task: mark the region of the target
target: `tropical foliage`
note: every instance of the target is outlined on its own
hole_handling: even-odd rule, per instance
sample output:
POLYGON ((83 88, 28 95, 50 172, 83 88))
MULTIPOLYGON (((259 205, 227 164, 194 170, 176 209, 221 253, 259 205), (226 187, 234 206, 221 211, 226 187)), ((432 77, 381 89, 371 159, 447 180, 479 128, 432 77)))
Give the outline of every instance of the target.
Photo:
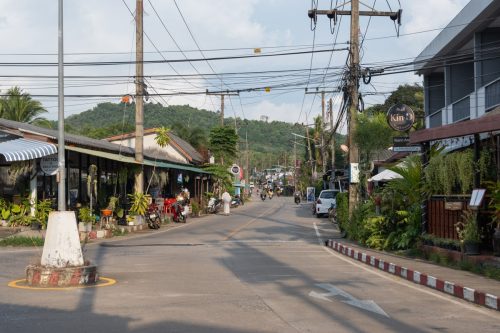
POLYGON ((238 142, 238 137, 233 127, 225 126, 222 127, 215 127, 210 131, 209 140, 209 148, 214 156, 216 161, 221 161, 221 164, 228 164, 233 162, 236 157, 238 152, 237 148, 238 142))
POLYGON ((7 90, 6 96, 0 99, 0 118, 3 118, 20 122, 33 123, 41 123, 48 121, 44 118, 40 117, 41 114, 47 112, 39 101, 33 100, 29 94, 22 91, 22 89, 16 86, 7 90))

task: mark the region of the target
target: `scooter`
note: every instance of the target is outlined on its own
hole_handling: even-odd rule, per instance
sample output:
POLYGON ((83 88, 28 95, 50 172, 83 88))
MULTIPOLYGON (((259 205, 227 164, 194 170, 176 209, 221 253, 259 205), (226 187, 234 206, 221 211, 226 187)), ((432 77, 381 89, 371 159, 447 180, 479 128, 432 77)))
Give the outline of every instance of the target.
POLYGON ((234 197, 231 202, 231 207, 236 207, 240 205, 244 205, 244 203, 240 196, 238 195, 234 196, 234 197))
POLYGON ((150 229, 159 229, 161 225, 160 213, 158 207, 155 203, 151 203, 148 208, 148 210, 146 214, 146 220, 147 224, 150 229))
POLYGON ((261 200, 264 201, 266 199, 266 195, 264 191, 262 191, 260 195, 261 200))
POLYGON ((222 200, 214 197, 211 197, 207 205, 207 212, 210 213, 217 214, 217 212, 221 209, 222 205, 222 200))
POLYGON ((299 193, 295 193, 294 196, 294 200, 295 204, 298 204, 296 205, 300 204, 301 200, 300 195, 299 193))
POLYGON ((173 215, 172 218, 174 222, 177 222, 186 223, 189 211, 189 205, 187 204, 183 201, 178 201, 173 204, 172 205, 172 211, 173 215))

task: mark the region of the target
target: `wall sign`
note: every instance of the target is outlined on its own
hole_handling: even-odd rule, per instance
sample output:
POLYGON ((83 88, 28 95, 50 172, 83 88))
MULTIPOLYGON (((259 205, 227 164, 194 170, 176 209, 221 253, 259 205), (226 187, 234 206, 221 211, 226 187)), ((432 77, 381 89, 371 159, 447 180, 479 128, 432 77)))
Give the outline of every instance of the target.
POLYGON ((56 154, 52 154, 54 155, 50 155, 42 157, 40 161, 40 166, 42 171, 47 175, 52 175, 50 176, 57 174, 58 168, 58 155, 56 154))
POLYGON ((413 125, 415 121, 415 115, 412 109, 408 106, 404 104, 397 104, 388 109, 387 116, 387 122, 391 128, 397 131, 406 131, 410 129, 413 125))

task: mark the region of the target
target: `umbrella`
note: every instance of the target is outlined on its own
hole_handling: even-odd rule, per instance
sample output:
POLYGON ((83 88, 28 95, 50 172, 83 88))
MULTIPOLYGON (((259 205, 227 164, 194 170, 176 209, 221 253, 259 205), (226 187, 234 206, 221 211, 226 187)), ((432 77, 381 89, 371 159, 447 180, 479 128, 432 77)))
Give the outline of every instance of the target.
POLYGON ((387 181, 398 178, 403 178, 401 175, 395 172, 388 169, 385 170, 370 178, 367 180, 370 182, 387 181))

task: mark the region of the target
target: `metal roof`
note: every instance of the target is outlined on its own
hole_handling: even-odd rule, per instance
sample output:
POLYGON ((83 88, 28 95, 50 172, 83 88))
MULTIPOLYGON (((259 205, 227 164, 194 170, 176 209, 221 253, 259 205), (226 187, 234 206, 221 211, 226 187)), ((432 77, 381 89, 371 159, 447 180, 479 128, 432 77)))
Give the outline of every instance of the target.
MULTIPOLYGON (((89 154, 114 159, 120 158, 123 162, 133 163, 129 161, 134 161, 135 151, 133 148, 123 146, 103 140, 88 138, 83 136, 65 133, 65 148, 69 150, 80 151, 89 154), (104 156, 106 152, 114 154, 104 156), (115 155, 120 157, 110 157, 115 155), (71 146, 76 144, 78 147, 71 146)), ((32 134, 46 137, 56 141, 57 139, 57 130, 49 129, 29 124, 0 118, 0 128, 14 129, 24 133, 32 134)), ((207 173, 203 170, 186 164, 176 164, 172 161, 164 158, 158 159, 153 155, 144 153, 145 160, 143 164, 150 165, 157 159, 157 163, 161 163, 161 167, 171 168, 185 170, 202 173, 207 173)))
POLYGON ((425 67, 431 62, 448 54, 452 51, 457 50, 473 38, 474 33, 485 28, 497 18, 500 8, 500 1, 496 0, 471 0, 450 22, 427 46, 415 59, 414 69, 418 72, 423 72, 425 67))
POLYGON ((30 160, 43 157, 48 155, 57 154, 57 147, 53 144, 40 141, 21 138, 16 139, 8 140, 0 142, 0 155, 4 156, 6 162, 10 162, 30 160))

